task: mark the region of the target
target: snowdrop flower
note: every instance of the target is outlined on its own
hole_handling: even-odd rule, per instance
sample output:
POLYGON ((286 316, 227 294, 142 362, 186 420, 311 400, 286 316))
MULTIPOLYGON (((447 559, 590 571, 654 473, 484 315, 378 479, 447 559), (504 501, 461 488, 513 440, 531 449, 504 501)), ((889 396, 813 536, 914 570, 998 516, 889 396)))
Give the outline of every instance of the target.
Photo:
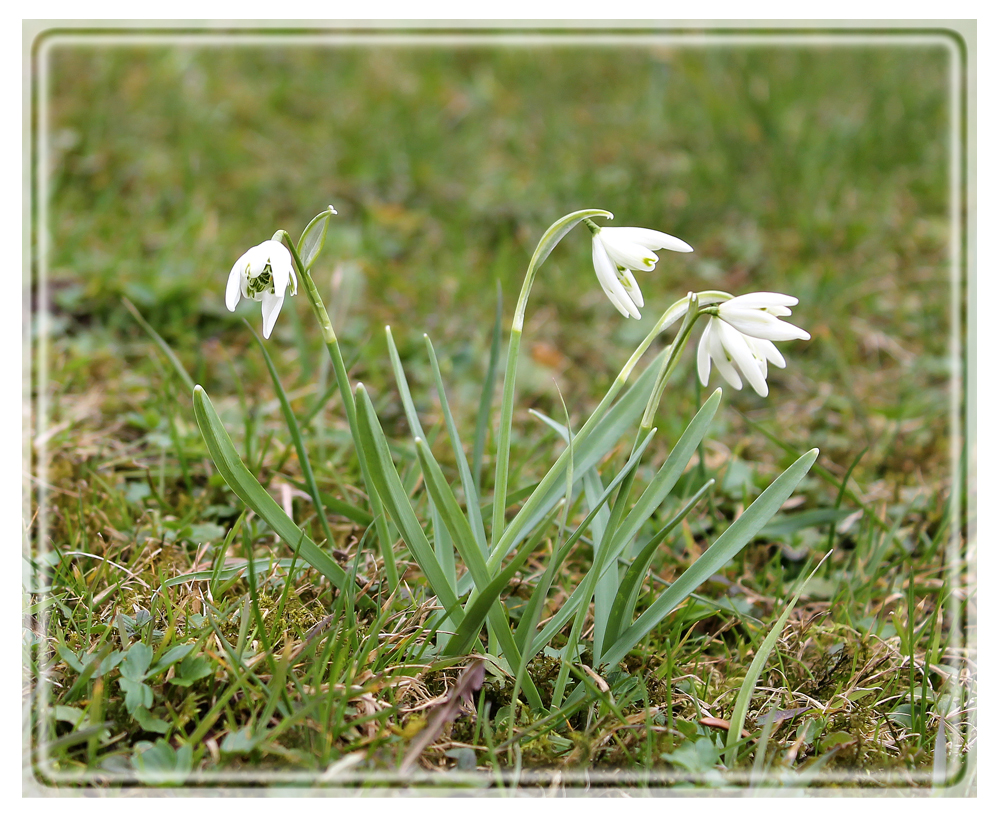
POLYGON ((286 291, 290 284, 292 296, 297 293, 297 280, 293 267, 291 254, 280 241, 268 240, 250 249, 237 260, 230 273, 226 290, 226 305, 230 312, 235 311, 241 293, 244 298, 262 302, 263 334, 265 339, 269 337, 282 306, 286 291))
POLYGON ((605 293, 614 306, 626 317, 640 318, 639 308, 644 304, 641 293, 633 275, 633 270, 652 271, 658 259, 653 250, 666 249, 678 252, 692 252, 693 248, 681 240, 662 232, 644 228, 626 227, 598 227, 588 220, 588 226, 593 234, 592 243, 593 262, 598 279, 605 293))
POLYGON ((760 396, 768 396, 766 379, 768 362, 780 368, 785 368, 785 360, 772 342, 796 339, 810 339, 810 334, 776 317, 791 314, 789 307, 797 303, 797 298, 775 293, 753 293, 727 300, 714 309, 717 314, 710 317, 697 349, 697 368, 700 381, 706 387, 713 360, 724 379, 737 390, 742 388, 741 373, 760 396))

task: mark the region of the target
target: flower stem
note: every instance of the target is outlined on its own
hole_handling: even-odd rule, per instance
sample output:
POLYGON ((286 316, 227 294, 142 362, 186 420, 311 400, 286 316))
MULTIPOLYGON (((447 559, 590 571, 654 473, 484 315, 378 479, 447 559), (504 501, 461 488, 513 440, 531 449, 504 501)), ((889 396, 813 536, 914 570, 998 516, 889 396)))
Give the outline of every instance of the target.
MULTIPOLYGON (((497 448, 497 456, 491 536, 492 551, 496 549, 504 531, 509 464, 510 441, 513 412, 514 389, 519 351, 527 302, 536 272, 560 240, 577 224, 590 216, 613 217, 609 212, 597 209, 589 209, 568 214, 551 225, 542 236, 530 261, 522 286, 513 319, 505 370, 497 448)), ((496 566, 492 566, 490 571, 495 571, 496 566)))
POLYGON ((634 448, 638 445, 652 427, 653 416, 658 405, 667 381, 678 363, 680 356, 691 334, 695 322, 700 314, 699 309, 700 299, 698 294, 689 292, 686 302, 686 310, 684 322, 670 346, 669 352, 662 364, 642 417, 634 448))
POLYGON ((356 407, 341 349, 324 303, 309 270, 304 266, 288 233, 282 230, 280 234, 287 242, 300 275, 307 295, 320 325, 326 347, 333 366, 359 463, 365 488, 372 510, 388 587, 390 593, 397 587, 399 580, 386 519, 378 493, 374 489, 360 440, 357 423, 356 407))

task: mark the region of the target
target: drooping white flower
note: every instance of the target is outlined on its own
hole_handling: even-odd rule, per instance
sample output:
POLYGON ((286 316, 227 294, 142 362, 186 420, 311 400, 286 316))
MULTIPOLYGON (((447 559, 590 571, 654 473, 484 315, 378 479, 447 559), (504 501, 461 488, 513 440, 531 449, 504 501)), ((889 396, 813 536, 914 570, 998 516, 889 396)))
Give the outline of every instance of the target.
POLYGON ((297 279, 294 269, 291 254, 280 241, 268 240, 250 249, 237 260, 230 273, 226 290, 226 306, 231 312, 235 310, 241 294, 245 298, 262 302, 263 334, 265 339, 269 337, 282 306, 289 285, 293 296, 297 293, 297 279))
POLYGON ((712 361, 726 381, 737 390, 742 388, 741 373, 760 396, 768 396, 766 379, 768 361, 781 369, 785 367, 785 360, 772 342, 795 339, 809 339, 810 335, 805 331, 777 318, 791 314, 789 307, 798 302, 794 297, 773 293, 753 293, 727 300, 717 307, 717 316, 710 316, 697 348, 697 367, 700 382, 707 387, 712 361))
POLYGON ((662 232, 644 228, 624 227, 593 227, 592 250, 593 262, 598 279, 605 293, 614 306, 626 317, 640 318, 639 309, 644 303, 641 293, 633 275, 633 270, 652 271, 659 258, 652 250, 666 249, 678 252, 692 252, 693 248, 682 240, 662 232))

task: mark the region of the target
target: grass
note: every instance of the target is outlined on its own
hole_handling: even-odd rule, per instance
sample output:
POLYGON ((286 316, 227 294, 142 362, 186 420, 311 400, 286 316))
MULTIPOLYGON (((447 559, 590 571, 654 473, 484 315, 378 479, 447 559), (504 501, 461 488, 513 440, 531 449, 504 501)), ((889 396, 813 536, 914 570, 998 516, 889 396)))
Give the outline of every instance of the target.
MULTIPOLYGON (((617 786, 926 787, 946 751, 956 772, 973 742, 964 550, 963 484, 952 471, 950 418, 950 304, 947 50, 942 47, 397 46, 59 44, 37 55, 45 70, 49 254, 37 305, 50 334, 35 340, 46 362, 47 418, 36 420, 24 652, 32 692, 33 773, 44 784, 324 783, 463 782, 498 790, 573 781, 574 771, 617 786), (303 298, 288 300, 267 347, 295 413, 329 517, 319 522, 264 359, 240 318, 259 328, 259 311, 226 312, 221 294, 232 260, 282 226, 294 234, 327 203, 339 209, 314 275, 328 302, 352 379, 365 382, 389 440, 405 441, 408 423, 387 361, 383 325, 390 324, 421 422, 451 480, 457 477, 422 333, 433 339, 458 428, 474 429, 490 348, 498 281, 508 322, 533 244, 549 222, 578 207, 608 207, 621 225, 647 225, 685 238, 697 253, 667 258, 639 281, 649 306, 640 322, 620 320, 594 283, 585 233, 570 234, 541 271, 528 308, 512 433, 510 491, 530 486, 563 445, 528 409, 581 424, 661 309, 690 289, 772 290, 797 294, 796 321, 813 339, 785 350, 789 368, 772 373, 770 398, 729 390, 695 462, 657 520, 664 522, 710 477, 716 487, 659 548, 638 604, 644 610, 799 453, 818 445, 821 459, 762 535, 613 669, 571 669, 587 696, 552 717, 511 708, 513 681, 491 667, 473 705, 427 744, 408 773, 396 773, 469 661, 411 659, 429 613, 419 573, 397 543, 400 574, 413 594, 375 612, 358 610, 236 499, 210 463, 185 386, 164 348, 209 392, 244 462, 316 542, 370 589, 384 576, 349 432, 321 342, 303 298), (789 614, 749 701, 745 741, 726 752, 727 721, 753 658, 811 566, 833 549, 789 614), (122 301, 125 296, 164 342, 158 346, 122 301)), ((674 442, 705 397, 687 354, 655 419, 663 441, 674 442)), ((511 582, 504 605, 516 621, 555 546, 546 535, 511 582)), ((590 568, 585 552, 573 554, 555 582, 558 605, 590 568)), ((525 670, 543 696, 551 696, 560 667, 544 654, 525 670)), ((491 432, 481 472, 488 489, 493 468, 491 432)))

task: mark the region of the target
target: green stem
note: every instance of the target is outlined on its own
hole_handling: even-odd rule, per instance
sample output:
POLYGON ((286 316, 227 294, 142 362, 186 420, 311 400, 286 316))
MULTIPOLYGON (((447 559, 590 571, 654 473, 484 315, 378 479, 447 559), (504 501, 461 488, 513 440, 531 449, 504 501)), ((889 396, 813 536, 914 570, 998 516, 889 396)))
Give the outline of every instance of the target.
POLYGON ((658 405, 667 381, 679 362, 680 356, 690 337, 695 322, 700 314, 699 309, 700 299, 699 294, 689 293, 686 300, 687 305, 684 322, 670 346, 670 352, 664 359, 653 389, 644 411, 633 450, 645 436, 652 427, 653 416, 658 405))
POLYGON ((520 344, 527 301, 537 270, 562 238, 577 224, 590 216, 613 217, 609 212, 597 209, 576 211, 561 218, 551 225, 542 236, 530 261, 522 286, 513 319, 505 370, 498 441, 491 538, 494 551, 504 532, 505 515, 509 469, 509 457, 515 381, 520 344))
POLYGON ((374 519, 387 582, 390 593, 398 586, 399 580, 386 519, 378 493, 374 489, 360 440, 357 424, 356 405, 340 347, 328 313, 309 270, 303 264, 288 232, 281 230, 274 235, 286 240, 303 283, 305 290, 321 328, 325 344, 334 368, 339 390, 344 407, 374 519))

